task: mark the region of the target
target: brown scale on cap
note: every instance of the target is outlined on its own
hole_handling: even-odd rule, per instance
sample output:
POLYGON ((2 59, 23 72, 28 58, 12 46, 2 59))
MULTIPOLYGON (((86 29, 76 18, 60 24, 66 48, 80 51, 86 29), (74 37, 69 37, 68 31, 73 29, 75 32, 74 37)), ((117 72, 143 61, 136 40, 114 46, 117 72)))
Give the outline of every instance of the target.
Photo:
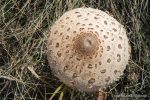
POLYGON ((80 34, 76 36, 73 40, 73 47, 75 51, 75 52, 84 57, 90 56, 91 57, 97 52, 98 52, 99 45, 100 45, 98 37, 94 34, 90 32, 81 32, 80 34))

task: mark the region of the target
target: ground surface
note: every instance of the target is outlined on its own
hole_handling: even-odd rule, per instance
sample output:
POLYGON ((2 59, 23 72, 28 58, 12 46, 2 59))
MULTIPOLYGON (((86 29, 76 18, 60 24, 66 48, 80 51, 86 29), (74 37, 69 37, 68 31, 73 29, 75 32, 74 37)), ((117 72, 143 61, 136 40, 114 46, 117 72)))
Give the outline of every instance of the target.
POLYGON ((65 12, 71 9, 79 7, 88 7, 97 8, 106 11, 124 25, 127 31, 127 34, 130 40, 132 51, 131 59, 123 77, 119 81, 115 83, 111 86, 106 89, 107 93, 106 99, 111 100, 116 99, 116 96, 127 96, 124 98, 118 98, 122 100, 144 100, 150 98, 150 13, 150 9, 149 0, 84 0, 0 0, 0 100, 65 100, 96 100, 97 96, 97 93, 90 94, 77 91, 71 89, 64 85, 56 78, 51 74, 50 67, 47 62, 46 51, 46 41, 48 34, 49 28, 54 22, 58 18, 65 12), (133 98, 127 98, 131 96, 133 98))

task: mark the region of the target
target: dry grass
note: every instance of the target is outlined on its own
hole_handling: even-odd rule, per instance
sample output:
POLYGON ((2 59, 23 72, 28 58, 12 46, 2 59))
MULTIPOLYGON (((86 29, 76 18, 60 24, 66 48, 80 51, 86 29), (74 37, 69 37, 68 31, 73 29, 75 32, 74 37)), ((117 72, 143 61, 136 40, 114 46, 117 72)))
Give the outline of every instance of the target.
MULTIPOLYGON (((131 59, 128 66, 122 79, 106 89, 107 91, 107 100, 116 99, 115 95, 125 94, 126 95, 135 94, 142 95, 146 95, 146 98, 130 98, 131 100, 135 99, 140 100, 144 100, 150 98, 150 40, 150 16, 149 12, 150 6, 148 0, 89 0, 25 0, 0 0, 0 100, 63 100, 95 100, 97 95, 96 93, 91 94, 83 93, 71 89, 67 87, 51 74, 50 67, 48 66, 46 54, 46 41, 49 29, 49 28, 57 18, 61 16, 65 11, 75 8, 80 7, 91 7, 100 9, 104 11, 108 11, 112 15, 121 23, 124 25, 128 32, 128 36, 132 47, 132 54, 131 59)), ((121 100, 130 100, 127 98, 121 98, 121 100)))

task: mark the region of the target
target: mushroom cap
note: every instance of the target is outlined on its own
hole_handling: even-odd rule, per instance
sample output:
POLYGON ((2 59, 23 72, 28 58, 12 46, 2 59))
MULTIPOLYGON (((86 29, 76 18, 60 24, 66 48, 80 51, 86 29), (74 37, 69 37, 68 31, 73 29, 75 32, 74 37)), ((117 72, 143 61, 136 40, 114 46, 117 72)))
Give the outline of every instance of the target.
POLYGON ((48 50, 48 59, 51 69, 55 76, 59 78, 63 82, 72 88, 76 88, 81 91, 91 92, 94 91, 98 91, 99 88, 108 86, 110 84, 119 79, 125 69, 129 59, 130 55, 128 39, 124 27, 117 20, 110 16, 106 13, 100 10, 91 8, 76 8, 65 13, 57 20, 51 28, 49 35, 47 48, 48 50))

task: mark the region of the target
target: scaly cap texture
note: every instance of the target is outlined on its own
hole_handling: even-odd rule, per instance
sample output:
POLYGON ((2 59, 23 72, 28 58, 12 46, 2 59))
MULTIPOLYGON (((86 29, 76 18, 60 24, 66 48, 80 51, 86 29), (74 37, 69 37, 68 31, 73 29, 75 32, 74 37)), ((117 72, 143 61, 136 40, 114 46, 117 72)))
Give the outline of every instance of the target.
POLYGON ((63 82, 69 86, 76 88, 82 91, 90 92, 93 91, 98 91, 99 87, 104 87, 110 84, 119 79, 125 69, 129 59, 130 54, 128 40, 125 29, 117 20, 110 16, 106 13, 100 10, 91 8, 77 8, 67 12, 60 17, 51 28, 51 32, 49 33, 48 44, 47 49, 48 47, 48 59, 51 68, 54 74, 63 82))

